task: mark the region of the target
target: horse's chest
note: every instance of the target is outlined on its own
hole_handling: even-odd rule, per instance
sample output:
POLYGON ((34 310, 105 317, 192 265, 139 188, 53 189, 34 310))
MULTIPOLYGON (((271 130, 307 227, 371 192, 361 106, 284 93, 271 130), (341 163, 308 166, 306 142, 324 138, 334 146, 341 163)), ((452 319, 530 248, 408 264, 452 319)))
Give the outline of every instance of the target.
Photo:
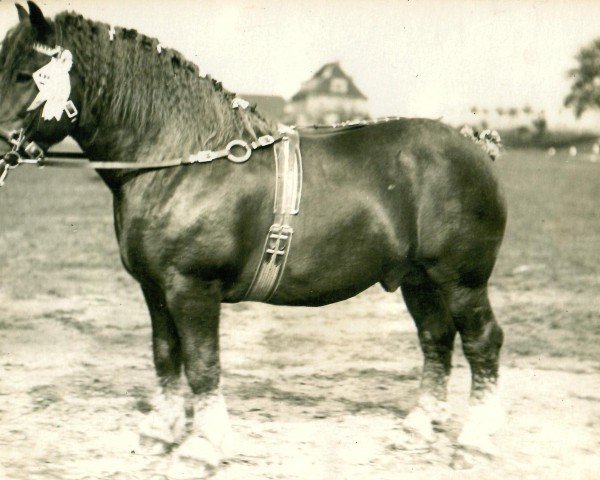
POLYGON ((208 199, 202 202, 179 200, 175 202, 167 202, 161 206, 153 206, 131 203, 123 205, 120 215, 115 216, 121 259, 128 271, 136 278, 149 277, 157 280, 173 268, 179 271, 213 272, 229 262, 235 255, 235 239, 231 232, 233 228, 233 220, 223 205, 215 205, 208 199))

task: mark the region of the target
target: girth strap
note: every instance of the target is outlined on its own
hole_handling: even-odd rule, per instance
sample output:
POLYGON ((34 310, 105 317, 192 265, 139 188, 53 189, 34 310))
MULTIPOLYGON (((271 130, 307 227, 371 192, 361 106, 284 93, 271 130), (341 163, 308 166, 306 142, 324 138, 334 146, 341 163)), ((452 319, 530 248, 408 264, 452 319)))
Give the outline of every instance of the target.
POLYGON ((286 132, 281 142, 274 147, 276 168, 276 184, 274 206, 274 221, 269 229, 264 246, 262 257, 252 282, 245 296, 245 300, 266 301, 270 299, 277 289, 282 278, 289 253, 293 234, 293 222, 299 211, 302 186, 302 164, 298 134, 291 130, 286 132))

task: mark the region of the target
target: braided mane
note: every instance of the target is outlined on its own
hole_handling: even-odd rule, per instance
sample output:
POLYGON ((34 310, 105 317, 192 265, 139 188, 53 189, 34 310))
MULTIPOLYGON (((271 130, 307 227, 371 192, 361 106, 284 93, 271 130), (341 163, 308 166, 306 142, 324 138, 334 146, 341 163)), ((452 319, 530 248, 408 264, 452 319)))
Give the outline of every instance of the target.
POLYGON ((190 150, 221 148, 233 138, 248 138, 248 131, 253 130, 259 135, 273 132, 275 126, 252 108, 242 113, 232 109, 231 104, 235 94, 224 89, 221 83, 214 80, 209 76, 201 77, 198 66, 188 61, 177 51, 166 48, 160 48, 158 40, 129 29, 115 28, 112 42, 109 25, 84 19, 81 15, 65 11, 54 19, 58 44, 71 50, 78 73, 85 79, 82 110, 98 115, 120 124, 125 124, 145 136, 156 134, 166 128, 171 132, 177 132, 175 140, 178 148, 190 150))

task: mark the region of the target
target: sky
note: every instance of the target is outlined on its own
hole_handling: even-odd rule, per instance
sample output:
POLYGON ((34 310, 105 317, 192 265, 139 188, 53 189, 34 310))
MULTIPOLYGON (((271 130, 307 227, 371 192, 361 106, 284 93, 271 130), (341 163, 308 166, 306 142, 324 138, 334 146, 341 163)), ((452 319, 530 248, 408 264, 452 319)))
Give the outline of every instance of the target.
MULTIPOLYGON (((530 106, 536 110, 544 110, 550 119, 565 114, 562 103, 569 90, 568 70, 575 65, 574 57, 578 50, 600 35, 600 1, 523 0, 519 1, 475 0, 402 1, 397 0, 164 0, 39 0, 38 4, 49 18, 64 10, 74 10, 88 18, 135 29, 159 39, 163 45, 177 49, 232 91, 256 94, 273 94, 289 98, 325 63, 337 60, 367 97, 372 116, 394 115, 439 117, 475 106, 491 109, 530 106)), ((0 0, 0 36, 18 20, 13 1, 0 0)))

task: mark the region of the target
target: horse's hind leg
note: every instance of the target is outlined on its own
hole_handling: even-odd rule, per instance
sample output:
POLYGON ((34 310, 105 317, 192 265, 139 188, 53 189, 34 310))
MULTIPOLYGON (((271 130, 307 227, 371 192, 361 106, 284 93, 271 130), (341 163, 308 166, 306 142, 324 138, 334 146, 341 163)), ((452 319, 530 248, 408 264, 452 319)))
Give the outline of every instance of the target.
POLYGON ((499 354, 503 339, 503 331, 496 321, 490 305, 486 285, 476 287, 456 286, 448 290, 449 307, 455 324, 460 333, 464 353, 470 365, 471 371, 471 405, 466 422, 458 439, 459 444, 487 454, 494 454, 495 450, 490 436, 497 431, 504 419, 504 412, 501 406, 496 392, 499 364, 499 354))
POLYGON ((185 426, 185 417, 184 398, 179 390, 181 371, 181 347, 175 324, 168 310, 163 293, 155 284, 145 283, 142 287, 151 318, 152 324, 152 339, 154 364, 158 379, 159 386, 151 401, 153 409, 142 422, 139 427, 140 441, 140 452, 147 454, 162 454, 169 450, 182 436, 185 426))
POLYGON ((441 426, 447 419, 449 413, 446 403, 447 383, 451 368, 451 360, 456 330, 445 301, 442 291, 424 275, 422 281, 416 284, 402 284, 402 291, 406 304, 417 326, 419 339, 424 358, 418 405, 409 413, 404 422, 404 428, 413 434, 418 436, 417 440, 433 441, 435 439, 434 426, 441 426))
POLYGON ((186 376, 194 397, 194 415, 192 433, 176 450, 176 460, 170 473, 170 478, 200 478, 203 471, 214 469, 227 452, 230 435, 229 420, 225 403, 219 388, 220 376, 219 345, 219 322, 221 295, 219 282, 206 282, 194 277, 175 273, 167 290, 167 301, 181 340, 182 358, 186 376))

